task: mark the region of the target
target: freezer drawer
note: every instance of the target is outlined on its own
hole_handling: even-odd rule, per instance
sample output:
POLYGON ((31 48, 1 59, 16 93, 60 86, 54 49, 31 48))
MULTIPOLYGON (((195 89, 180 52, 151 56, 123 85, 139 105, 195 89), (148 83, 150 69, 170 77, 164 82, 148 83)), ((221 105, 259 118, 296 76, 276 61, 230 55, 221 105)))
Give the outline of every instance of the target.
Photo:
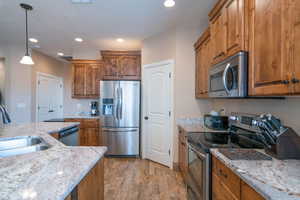
POLYGON ((102 130, 104 142, 104 145, 107 146, 108 150, 107 149, 106 155, 117 156, 132 156, 139 155, 139 128, 125 128, 127 129, 117 128, 113 129, 103 128, 102 130))

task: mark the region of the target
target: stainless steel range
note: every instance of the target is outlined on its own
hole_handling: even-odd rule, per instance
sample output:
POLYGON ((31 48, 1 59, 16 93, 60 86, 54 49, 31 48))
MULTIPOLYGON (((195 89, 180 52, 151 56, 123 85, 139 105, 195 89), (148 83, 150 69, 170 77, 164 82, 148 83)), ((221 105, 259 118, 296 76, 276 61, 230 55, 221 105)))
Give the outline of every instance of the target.
POLYGON ((194 133, 190 133, 188 137, 188 173, 187 182, 188 200, 209 200, 212 198, 211 191, 211 158, 210 149, 212 148, 235 149, 239 148, 248 149, 260 149, 265 147, 260 137, 253 132, 249 130, 244 129, 240 126, 240 122, 232 120, 230 123, 230 129, 221 131, 212 130, 208 132, 207 127, 203 129, 203 132, 194 133))

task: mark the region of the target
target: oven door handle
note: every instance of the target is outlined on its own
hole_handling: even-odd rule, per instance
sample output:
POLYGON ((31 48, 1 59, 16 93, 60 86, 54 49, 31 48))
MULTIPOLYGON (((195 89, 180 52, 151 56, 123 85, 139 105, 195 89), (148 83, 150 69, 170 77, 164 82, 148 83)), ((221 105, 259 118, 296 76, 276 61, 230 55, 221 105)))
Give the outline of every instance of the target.
POLYGON ((227 86, 227 77, 228 71, 231 66, 231 63, 228 63, 223 73, 223 84, 225 89, 228 94, 230 93, 230 92, 227 86))
POLYGON ((189 148, 202 160, 204 160, 208 157, 205 155, 206 154, 199 151, 195 150, 195 148, 194 148, 189 144, 188 143, 189 148))

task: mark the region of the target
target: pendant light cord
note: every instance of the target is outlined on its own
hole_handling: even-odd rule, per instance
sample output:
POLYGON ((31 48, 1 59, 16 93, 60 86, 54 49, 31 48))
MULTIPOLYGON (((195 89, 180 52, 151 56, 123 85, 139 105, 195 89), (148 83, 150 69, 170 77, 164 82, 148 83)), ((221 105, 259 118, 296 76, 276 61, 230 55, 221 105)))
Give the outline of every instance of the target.
POLYGON ((26 56, 29 56, 28 47, 28 22, 27 13, 27 9, 25 9, 26 19, 26 56))

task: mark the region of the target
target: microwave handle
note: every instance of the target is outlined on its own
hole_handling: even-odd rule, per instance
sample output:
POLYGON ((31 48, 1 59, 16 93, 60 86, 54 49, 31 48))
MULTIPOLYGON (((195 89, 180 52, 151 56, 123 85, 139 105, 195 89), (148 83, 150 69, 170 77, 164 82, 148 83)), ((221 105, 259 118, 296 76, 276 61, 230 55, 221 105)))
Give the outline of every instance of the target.
POLYGON ((227 86, 227 75, 228 71, 231 66, 231 63, 228 63, 223 73, 223 84, 225 89, 227 93, 231 93, 230 92, 227 86))

